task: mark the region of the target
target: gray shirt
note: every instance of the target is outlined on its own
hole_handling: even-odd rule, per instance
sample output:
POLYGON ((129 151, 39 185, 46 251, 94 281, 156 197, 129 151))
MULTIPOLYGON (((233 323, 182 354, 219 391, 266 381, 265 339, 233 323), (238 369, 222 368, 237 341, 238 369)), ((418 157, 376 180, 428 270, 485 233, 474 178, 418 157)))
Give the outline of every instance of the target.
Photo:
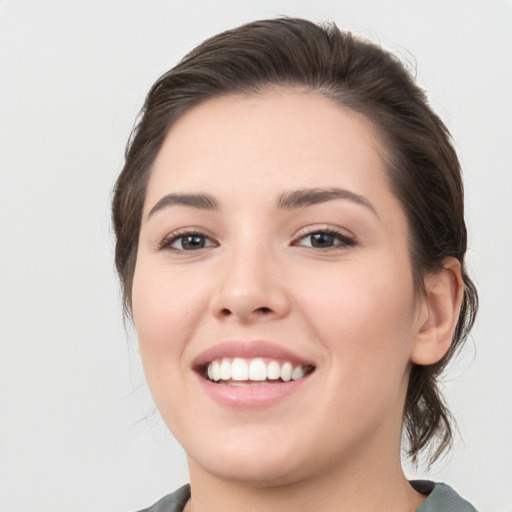
MULTIPOLYGON (((441 483, 435 483, 428 481, 410 481, 411 484, 418 492, 429 495, 415 512, 477 512, 475 508, 468 502, 461 498, 452 488, 445 484, 441 483)), ((152 506, 139 512, 182 512, 186 504, 190 497, 190 486, 187 484, 173 493, 166 496, 152 506)))

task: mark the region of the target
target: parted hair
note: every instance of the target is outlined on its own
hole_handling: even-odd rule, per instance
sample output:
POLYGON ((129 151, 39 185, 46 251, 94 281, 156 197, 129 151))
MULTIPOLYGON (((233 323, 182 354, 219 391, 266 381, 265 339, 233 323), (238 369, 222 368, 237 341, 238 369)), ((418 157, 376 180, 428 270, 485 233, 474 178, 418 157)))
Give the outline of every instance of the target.
POLYGON ((303 19, 281 18, 253 22, 219 34, 205 41, 189 53, 173 68, 159 78, 150 90, 126 148, 125 163, 114 189, 112 212, 116 240, 115 261, 122 287, 126 314, 131 314, 131 293, 145 193, 153 162, 171 125, 192 107, 211 98, 234 94, 260 94, 274 87, 291 87, 322 94, 363 115, 371 121, 384 149, 383 157, 392 190, 401 203, 408 220, 410 236, 410 254, 417 293, 422 293, 425 276, 442 270, 446 257, 454 257, 461 263, 464 292, 462 305, 450 349, 443 359, 435 364, 424 366, 412 364, 404 411, 403 434, 407 453, 414 462, 422 450, 429 447, 429 459, 432 463, 451 445, 453 437, 453 420, 439 389, 439 376, 464 342, 474 322, 478 304, 476 288, 466 272, 465 257, 467 246, 462 179, 460 165, 447 128, 429 106, 425 93, 416 83, 413 76, 397 57, 375 44, 338 29, 335 24, 320 25, 303 19))

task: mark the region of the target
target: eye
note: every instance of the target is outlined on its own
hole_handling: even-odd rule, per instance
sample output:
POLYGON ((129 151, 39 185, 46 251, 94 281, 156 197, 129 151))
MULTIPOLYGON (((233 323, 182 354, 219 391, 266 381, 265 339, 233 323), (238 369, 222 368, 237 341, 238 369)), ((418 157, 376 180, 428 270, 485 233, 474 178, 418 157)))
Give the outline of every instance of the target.
POLYGON ((305 247, 309 247, 319 249, 332 249, 340 247, 350 247, 356 244, 355 240, 335 231, 327 230, 312 232, 300 237, 294 244, 305 247))
POLYGON ((214 247, 218 245, 215 242, 205 235, 201 233, 191 232, 179 233, 170 235, 160 243, 160 249, 170 249, 176 251, 194 251, 209 247, 214 247))

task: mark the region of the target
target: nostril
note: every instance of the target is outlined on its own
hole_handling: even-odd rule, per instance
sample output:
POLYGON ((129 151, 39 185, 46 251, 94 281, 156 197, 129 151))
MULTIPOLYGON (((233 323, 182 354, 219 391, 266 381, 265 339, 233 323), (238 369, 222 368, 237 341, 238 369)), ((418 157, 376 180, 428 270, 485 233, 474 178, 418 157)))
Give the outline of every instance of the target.
POLYGON ((228 318, 233 316, 245 321, 250 319, 252 317, 255 319, 259 317, 269 317, 274 311, 272 308, 264 306, 255 309, 249 308, 245 309, 241 304, 239 307, 231 308, 223 308, 219 309, 218 313, 219 317, 228 318))

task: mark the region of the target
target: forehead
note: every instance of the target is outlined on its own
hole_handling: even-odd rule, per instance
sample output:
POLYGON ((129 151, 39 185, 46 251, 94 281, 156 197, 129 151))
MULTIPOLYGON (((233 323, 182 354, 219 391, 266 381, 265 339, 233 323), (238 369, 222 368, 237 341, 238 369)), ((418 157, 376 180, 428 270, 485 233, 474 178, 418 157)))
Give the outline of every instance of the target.
POLYGON ((158 199, 160 195, 173 189, 206 189, 210 193, 221 195, 246 189, 249 184, 256 194, 256 187, 264 196, 290 188, 341 186, 356 192, 365 190, 370 196, 373 188, 382 193, 382 187, 389 189, 382 156, 383 152, 370 121, 362 115, 341 106, 333 100, 318 93, 307 93, 295 90, 277 90, 253 96, 226 96, 206 101, 188 111, 171 127, 155 160, 147 192, 148 203, 158 199))

